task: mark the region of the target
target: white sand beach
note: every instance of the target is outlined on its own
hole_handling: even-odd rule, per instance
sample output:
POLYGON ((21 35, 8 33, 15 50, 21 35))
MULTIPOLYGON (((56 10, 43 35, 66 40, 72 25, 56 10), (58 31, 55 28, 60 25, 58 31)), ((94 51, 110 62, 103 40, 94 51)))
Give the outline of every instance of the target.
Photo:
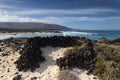
MULTIPOLYGON (((13 50, 9 49, 5 50, 5 52, 11 52, 8 56, 3 56, 5 57, 0 56, 0 80, 12 80, 13 78, 14 77, 19 74, 20 75, 22 75, 22 80, 31 80, 31 78, 36 77, 38 78, 35 80, 58 80, 57 77, 59 73, 59 67, 55 64, 55 60, 60 57, 63 57, 63 54, 65 50, 70 48, 71 47, 67 48, 54 47, 46 46, 48 47, 41 48, 42 52, 43 52, 43 56, 45 56, 46 60, 44 63, 40 64, 40 68, 38 68, 33 72, 29 71, 25 72, 19 72, 17 69, 15 64, 14 63, 19 57, 19 55, 20 57, 19 52, 12 53, 12 51, 13 50)), ((74 73, 79 79, 80 80, 96 80, 98 79, 93 79, 94 76, 93 75, 89 75, 85 74, 87 73, 87 71, 75 68, 76 69, 71 70, 71 73, 74 73)), ((4 52, 0 52, 0 54, 2 53, 4 52)), ((2 46, 0 46, 0 47, 4 47, 2 46)))

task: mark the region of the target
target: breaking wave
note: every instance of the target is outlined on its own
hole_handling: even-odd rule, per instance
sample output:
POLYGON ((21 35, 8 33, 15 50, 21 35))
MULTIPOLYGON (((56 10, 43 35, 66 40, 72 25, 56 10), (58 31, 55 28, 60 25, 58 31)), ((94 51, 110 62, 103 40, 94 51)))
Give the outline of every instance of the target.
POLYGON ((62 36, 74 36, 87 35, 98 35, 98 33, 93 33, 87 32, 83 32, 71 31, 62 31, 60 32, 64 35, 62 36))
POLYGON ((15 38, 25 38, 40 37, 45 37, 60 36, 71 36, 84 37, 88 38, 92 40, 97 40, 103 37, 105 37, 110 40, 117 39, 115 38, 120 38, 120 31, 61 31, 57 33, 25 33, 19 34, 21 33, 11 34, 4 34, 0 33, 0 40, 2 40, 7 39, 12 37, 15 38))

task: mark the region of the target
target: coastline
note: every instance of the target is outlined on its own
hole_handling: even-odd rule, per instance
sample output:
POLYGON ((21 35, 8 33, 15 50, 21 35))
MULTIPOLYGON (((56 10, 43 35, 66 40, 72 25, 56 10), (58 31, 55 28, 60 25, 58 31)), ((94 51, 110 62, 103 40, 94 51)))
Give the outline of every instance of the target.
POLYGON ((9 33, 11 32, 0 33, 0 39, 7 39, 12 37, 15 38, 26 38, 41 37, 45 37, 60 36, 64 36, 79 37, 85 37, 92 40, 98 40, 104 37, 107 39, 112 41, 113 40, 120 38, 120 31, 116 31, 112 30, 114 31, 108 31, 110 30, 106 31, 102 30, 104 31, 90 30, 85 30, 87 31, 83 30, 84 31, 80 30, 81 31, 77 30, 79 31, 75 30, 77 31, 72 30, 68 31, 50 31, 36 32, 13 32, 9 33))

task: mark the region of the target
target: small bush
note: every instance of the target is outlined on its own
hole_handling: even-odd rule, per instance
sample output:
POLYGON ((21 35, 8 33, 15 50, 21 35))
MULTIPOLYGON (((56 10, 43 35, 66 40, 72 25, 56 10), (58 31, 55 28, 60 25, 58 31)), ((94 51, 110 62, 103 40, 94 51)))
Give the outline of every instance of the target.
POLYGON ((65 56, 69 56, 67 55, 73 54, 73 49, 68 49, 62 54, 65 56))
POLYGON ((95 67, 93 71, 93 74, 99 77, 100 79, 104 80, 108 80, 112 78, 120 78, 119 75, 120 77, 120 53, 117 49, 110 47, 106 45, 103 46, 99 45, 94 45, 94 49, 97 54, 96 59, 95 67))
POLYGON ((109 43, 110 41, 104 37, 100 39, 99 38, 98 42, 103 43, 109 43))
POLYGON ((98 58, 96 63, 95 66, 94 71, 93 69, 93 74, 97 75, 99 78, 103 80, 107 80, 109 77, 113 75, 111 71, 112 69, 110 71, 109 67, 106 66, 108 66, 104 60, 105 59, 99 58, 98 58))
POLYGON ((79 80, 79 79, 76 75, 72 73, 68 70, 62 70, 64 71, 60 71, 58 75, 58 80, 79 80))
POLYGON ((81 52, 80 51, 80 50, 85 47, 86 44, 82 44, 81 46, 76 46, 71 49, 67 49, 63 54, 64 56, 68 56, 68 55, 76 53, 76 54, 81 52))

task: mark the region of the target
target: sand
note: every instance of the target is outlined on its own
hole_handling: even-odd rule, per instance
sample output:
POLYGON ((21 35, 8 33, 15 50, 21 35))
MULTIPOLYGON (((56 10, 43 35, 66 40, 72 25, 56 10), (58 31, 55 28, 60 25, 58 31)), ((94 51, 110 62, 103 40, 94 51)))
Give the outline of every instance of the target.
MULTIPOLYGON (((0 80, 12 80, 14 76, 18 75, 18 74, 22 75, 22 79, 20 80, 29 80, 34 77, 37 77, 37 80, 57 80, 57 78, 59 71, 59 67, 55 64, 55 60, 60 57, 64 57, 63 56, 64 51, 70 48, 71 47, 67 48, 54 47, 46 46, 48 47, 41 48, 42 52, 43 52, 43 56, 45 56, 46 60, 44 63, 40 64, 40 68, 38 68, 33 72, 29 71, 25 72, 19 72, 17 69, 15 64, 14 63, 19 57, 19 55, 20 57, 19 52, 13 52, 12 54, 11 49, 4 50, 10 52, 8 56, 3 56, 5 57, 0 56, 0 80)), ((86 70, 82 70, 77 68, 73 69, 72 68, 71 72, 76 75, 79 79, 80 80, 96 80, 98 79, 93 79, 94 76, 93 75, 89 75, 85 74, 88 72, 86 70)), ((0 54, 2 53, 1 51, 0 54)))

